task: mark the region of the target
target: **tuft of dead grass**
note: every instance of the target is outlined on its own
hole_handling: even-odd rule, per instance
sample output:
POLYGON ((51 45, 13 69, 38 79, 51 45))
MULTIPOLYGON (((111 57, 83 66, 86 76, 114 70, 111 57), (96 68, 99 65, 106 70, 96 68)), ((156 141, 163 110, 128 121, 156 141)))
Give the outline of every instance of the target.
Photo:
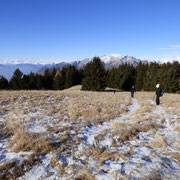
POLYGON ((23 116, 19 114, 14 114, 14 112, 18 113, 16 111, 12 112, 14 111, 11 112, 7 115, 5 123, 6 129, 6 134, 9 136, 13 135, 18 131, 22 130, 24 128, 23 123, 23 116))
POLYGON ((110 128, 115 129, 122 129, 126 127, 127 127, 128 124, 125 123, 115 122, 111 124, 110 128))
POLYGON ((51 143, 49 142, 47 137, 40 136, 34 133, 30 133, 25 131, 19 131, 13 136, 10 143, 10 147, 13 152, 27 151, 31 151, 32 150, 37 153, 45 154, 53 150, 58 145, 55 143, 51 143))
POLYGON ((176 152, 168 152, 163 154, 170 156, 180 162, 180 153, 176 152))
POLYGON ((5 131, 4 128, 5 130, 5 125, 4 124, 0 122, 0 137, 4 137, 5 135, 5 131))
POLYGON ((76 173, 80 174, 76 176, 78 177, 75 177, 75 180, 95 180, 95 178, 91 171, 86 169, 81 169, 76 173))
POLYGON ((4 164, 0 166, 0 179, 5 180, 17 179, 19 177, 24 175, 25 173, 25 172, 29 171, 32 167, 32 166, 37 164, 40 160, 39 158, 38 158, 33 154, 31 155, 26 159, 25 159, 19 164, 15 161, 9 162, 4 164))
POLYGON ((162 176, 161 175, 160 170, 154 170, 151 172, 147 172, 147 174, 141 179, 144 179, 147 180, 145 179, 150 180, 163 180, 162 176))
POLYGON ((161 148, 166 149, 166 145, 167 147, 166 143, 163 138, 160 134, 156 132, 154 139, 150 141, 150 143, 148 145, 153 148, 161 148))
MULTIPOLYGON (((138 133, 141 132, 146 132, 150 130, 154 130, 155 133, 159 128, 164 128, 164 126, 159 125, 153 122, 145 122, 145 123, 137 125, 133 125, 135 126, 129 128, 125 126, 125 129, 124 126, 120 124, 119 123, 117 126, 118 129, 116 129, 115 128, 112 134, 113 137, 117 137, 117 140, 121 142, 130 141, 137 137, 138 133), (119 125, 119 128, 118 127, 118 126, 119 125)), ((115 127, 114 123, 113 126, 114 127, 115 127)))

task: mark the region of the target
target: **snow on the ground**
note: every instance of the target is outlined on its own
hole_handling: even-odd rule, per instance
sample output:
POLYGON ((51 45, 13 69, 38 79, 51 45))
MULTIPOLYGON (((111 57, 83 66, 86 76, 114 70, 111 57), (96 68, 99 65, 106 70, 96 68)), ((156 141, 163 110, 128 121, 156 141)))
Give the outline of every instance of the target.
POLYGON ((0 143, 0 163, 3 164, 9 162, 11 162, 16 161, 19 165, 23 159, 24 161, 24 157, 29 155, 33 152, 21 152, 17 153, 13 152, 10 152, 7 146, 8 146, 7 142, 5 140, 1 140, 0 143))
MULTIPOLYGON (((136 112, 141 106, 136 98, 131 100, 131 105, 127 107, 127 112, 123 113, 119 117, 103 123, 97 126, 93 122, 88 126, 83 125, 77 135, 75 133, 72 129, 71 133, 82 140, 77 146, 73 146, 72 151, 76 156, 80 155, 80 158, 58 154, 58 159, 61 164, 70 165, 78 164, 78 166, 83 167, 83 161, 87 161, 89 169, 91 169, 96 179, 116 179, 124 177, 131 179, 137 179, 149 173, 158 171, 164 179, 180 179, 180 164, 177 160, 166 154, 170 151, 178 153, 180 152, 176 145, 176 139, 180 137, 173 129, 177 119, 180 117, 176 115, 169 115, 163 107, 157 106, 151 101, 147 99, 152 105, 154 109, 150 114, 146 113, 146 117, 154 116, 153 122, 157 124, 161 124, 160 119, 160 115, 165 120, 163 124, 166 128, 159 128, 155 134, 152 129, 146 132, 139 132, 139 133, 136 139, 123 142, 118 142, 116 138, 111 135, 113 131, 111 128, 113 123, 128 123, 130 128, 133 123, 133 117, 138 114, 136 112), (105 148, 107 151, 112 152, 126 153, 133 145, 133 154, 126 154, 124 158, 120 158, 117 160, 106 160, 98 169, 94 167, 97 163, 97 159, 89 157, 89 158, 84 154, 90 146, 92 146, 98 149, 105 148), (158 139, 158 142, 162 140, 163 147, 158 148, 154 148, 149 144, 158 139), (102 133, 104 137, 104 139, 100 141, 95 138, 102 133), (117 142, 117 147, 112 147, 113 140, 117 142), (103 134, 106 131, 108 133, 103 134)), ((29 179, 33 180, 40 179, 73 179, 73 177, 69 176, 62 178, 58 178, 58 168, 52 168, 50 165, 51 158, 56 154, 52 152, 41 157, 41 161, 39 165, 33 166, 30 171, 26 172, 24 176, 23 176, 18 179, 29 179)), ((30 132, 39 133, 43 135, 47 133, 47 126, 51 126, 54 117, 49 116, 45 116, 39 122, 37 119, 38 114, 43 114, 44 110, 37 107, 37 110, 33 113, 26 114, 24 117, 25 128, 30 132)), ((0 138, 0 165, 1 165, 7 162, 16 161, 19 163, 28 155, 33 152, 20 152, 18 153, 12 152, 8 149, 9 139, 0 138)), ((3 116, 0 121, 5 120, 6 116, 3 116)), ((66 121, 61 123, 65 125, 69 125, 66 121)), ((24 108, 28 108, 28 104, 24 104, 24 108)), ((52 103, 48 98, 47 100, 51 103, 52 103)), ((55 137, 59 134, 56 134, 55 137)))
POLYGON ((57 175, 55 175, 56 170, 57 172, 57 168, 55 169, 50 167, 50 161, 52 157, 52 156, 51 152, 50 154, 46 154, 48 155, 42 157, 41 160, 41 164, 39 166, 35 166, 23 176, 18 179, 21 180, 28 179, 35 180, 39 179, 54 180, 59 179, 57 175), (49 173, 49 177, 48 175, 49 173))
MULTIPOLYGON (((113 122, 119 122, 123 119, 127 119, 127 118, 132 115, 131 114, 132 112, 139 108, 139 104, 138 104, 136 99, 132 99, 132 103, 130 107, 128 107, 128 111, 130 111, 126 114, 120 115, 121 116, 117 118, 113 120, 112 120, 109 122, 104 122, 102 125, 96 126, 93 124, 89 127, 84 127, 84 129, 82 133, 77 136, 85 140, 89 145, 92 145, 97 142, 95 141, 94 137, 95 137, 99 134, 106 129, 109 129, 113 122)), ((108 137, 103 143, 105 145, 109 145, 109 146, 111 145, 111 141, 108 137)))
MULTIPOLYGON (((119 162, 108 161, 106 167, 109 171, 109 172, 113 172, 117 167, 118 171, 123 172, 123 174, 128 176, 133 179, 138 177, 141 178, 142 174, 147 174, 145 173, 155 171, 160 169, 162 177, 171 178, 180 178, 180 163, 175 160, 169 157, 169 158, 165 157, 160 151, 153 154, 154 149, 150 147, 145 147, 140 143, 146 140, 146 144, 155 138, 150 134, 153 132, 149 131, 147 132, 139 132, 139 140, 134 141, 130 142, 130 141, 122 145, 119 150, 122 152, 126 152, 130 144, 136 147, 134 150, 135 154, 130 160, 126 161, 123 160, 119 162), (137 163, 139 164, 141 168, 137 169, 137 163), (162 163, 165 163, 164 167, 161 166, 162 163)), ((106 139, 97 144, 95 137, 106 129, 110 128, 111 124, 114 122, 127 122, 127 119, 131 119, 133 114, 140 106, 137 101, 137 99, 133 99, 130 107, 128 107, 128 112, 124 114, 120 115, 120 117, 110 121, 111 122, 106 122, 101 125, 97 126, 93 125, 89 127, 85 127, 82 133, 77 136, 81 137, 88 145, 94 145, 100 148, 105 147, 110 147, 112 143, 112 138, 107 136, 106 139)), ((173 131, 171 126, 169 124, 170 118, 165 112, 161 106, 157 106, 151 114, 163 114, 164 118, 166 118, 166 122, 167 128, 158 130, 158 131, 162 136, 168 140, 173 138, 174 140, 178 138, 177 134, 173 131)), ((106 175, 101 173, 97 175, 97 179, 110 179, 109 175, 106 175)), ((82 145, 81 143, 78 150, 83 151, 82 145)), ((174 117, 174 122, 177 118, 174 117)), ((160 119, 156 119, 157 122, 160 119)), ((105 168, 103 165, 102 169, 105 168)))

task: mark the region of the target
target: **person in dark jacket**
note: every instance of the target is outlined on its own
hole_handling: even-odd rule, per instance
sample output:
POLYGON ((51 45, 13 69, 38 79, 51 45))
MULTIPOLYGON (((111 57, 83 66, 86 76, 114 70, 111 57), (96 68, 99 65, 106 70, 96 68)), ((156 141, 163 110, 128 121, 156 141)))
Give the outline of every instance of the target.
POLYGON ((156 88, 157 88, 156 91, 156 105, 159 105, 160 104, 160 100, 161 92, 162 91, 159 83, 158 85, 157 83, 156 88))
POLYGON ((132 86, 131 91, 131 96, 133 99, 134 96, 135 88, 136 87, 132 86))

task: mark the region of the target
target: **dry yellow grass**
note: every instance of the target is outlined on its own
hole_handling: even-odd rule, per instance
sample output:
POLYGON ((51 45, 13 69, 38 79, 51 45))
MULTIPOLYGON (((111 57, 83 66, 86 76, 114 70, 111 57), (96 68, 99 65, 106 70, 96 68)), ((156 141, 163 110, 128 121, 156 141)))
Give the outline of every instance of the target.
POLYGON ((57 148, 56 143, 51 143, 49 142, 47 137, 40 136, 34 133, 30 133, 25 131, 19 131, 17 132, 16 132, 14 136, 13 136, 9 146, 13 152, 28 151, 34 151, 36 153, 45 154, 51 151, 56 148, 57 148))
POLYGON ((163 150, 165 150, 167 145, 165 141, 162 136, 158 133, 156 131, 155 137, 148 145, 153 148, 163 148, 163 150))
MULTIPOLYGON (((154 139, 148 143, 145 140, 140 143, 141 146, 149 146, 158 150, 166 149, 166 142, 158 132, 158 129, 166 128, 164 125, 167 120, 163 115, 152 113, 157 107, 153 102, 154 93, 150 92, 136 92, 135 97, 140 106, 136 111, 128 112, 127 106, 131 105, 131 100, 129 92, 100 92, 94 92, 80 91, 80 85, 67 90, 59 91, 1 91, 0 98, 0 118, 4 118, 4 123, 0 122, 0 135, 5 136, 5 134, 10 135, 10 147, 13 152, 28 151, 34 151, 35 154, 45 154, 51 152, 68 157, 72 156, 75 159, 81 159, 81 156, 85 156, 85 161, 91 159, 97 161, 97 168, 99 172, 104 170, 100 168, 109 160, 116 161, 120 158, 127 162, 129 157, 135 156, 135 146, 131 145, 123 152, 117 152, 115 149, 119 148, 124 144, 129 145, 127 141, 136 140, 140 132, 146 132, 151 131, 151 134, 154 139), (85 141, 76 135, 82 132, 84 127, 90 127, 92 122, 96 127, 104 123, 117 118, 123 114, 129 114, 121 121, 112 123, 110 127, 101 131, 94 137, 95 141, 100 142, 104 141, 108 136, 112 141, 108 148, 115 150, 113 152, 105 147, 87 146, 82 152, 76 153, 77 146, 85 141), (46 133, 32 133, 28 131, 27 124, 32 122, 42 126, 46 129, 46 133), (51 139, 53 136, 56 138, 51 139)), ((75 163, 71 165, 65 165, 59 162, 58 156, 53 156, 50 163, 52 168, 58 167, 58 175, 60 178, 69 177, 73 172, 75 179, 94 179, 94 174, 86 167, 82 167, 75 163)), ((165 110, 168 115, 180 115, 180 95, 176 94, 165 94, 161 99, 161 107, 165 110)), ((116 179, 127 179, 117 171, 112 171, 111 174, 116 179)), ((174 126, 174 130, 180 134, 179 124, 180 120, 178 117, 175 122, 171 122, 174 126)), ((174 154, 170 151, 168 155, 179 161, 179 154, 174 154)), ((9 168, 16 164, 6 164, 9 168)), ((141 169, 141 165, 137 164, 137 168, 141 169)), ((7 171, 3 177, 9 176, 7 171)), ((23 174, 23 171, 16 177, 23 174)))
POLYGON ((90 171, 86 169, 78 169, 80 170, 76 173, 78 174, 76 178, 75 176, 75 180, 95 180, 95 178, 91 171, 90 171))
MULTIPOLYGON (((36 112, 40 109, 44 109, 43 110, 44 115, 50 116, 54 116, 53 118, 55 121, 54 126, 58 129, 56 124, 64 119, 64 117, 67 117, 67 121, 82 121, 87 124, 93 122, 97 124, 97 125, 105 121, 108 121, 117 117, 121 114, 126 112, 128 109, 120 107, 120 104, 124 104, 126 108, 130 103, 130 92, 116 92, 115 94, 111 92, 94 92, 80 91, 81 86, 76 86, 67 90, 59 91, 1 91, 0 99, 2 104, 1 108, 1 112, 0 116, 7 115, 6 120, 6 127, 9 134, 14 134, 14 130, 23 129, 23 116, 31 112, 36 112), (28 108, 24 109, 24 103, 28 104, 28 108)), ((140 92, 136 92, 135 96, 142 107, 132 114, 134 124, 139 123, 143 121, 150 121, 156 117, 151 117, 145 118, 146 113, 150 113, 155 106, 149 101, 146 99, 153 99, 154 93, 140 92)), ((161 105, 167 109, 167 113, 179 115, 180 113, 180 96, 177 94, 165 94, 161 99, 161 105)), ((36 114, 37 120, 41 121, 43 114, 36 114)), ((114 124, 114 128, 116 126, 126 126, 119 123, 120 124, 114 124)), ((164 121, 163 117, 159 117, 164 121)), ((178 128, 175 129, 179 132, 178 128)))
POLYGON ((37 165, 39 163, 40 159, 38 158, 33 154, 31 155, 25 159, 19 164, 15 161, 9 162, 8 162, 0 166, 0 179, 5 180, 17 179, 19 177, 25 174, 25 172, 27 172, 31 169, 33 165, 37 165))
POLYGON ((9 135, 13 135, 18 131, 22 131, 24 127, 23 124, 24 126, 23 118, 23 114, 21 114, 18 110, 14 110, 7 114, 5 124, 6 130, 6 134, 9 135))
POLYGON ((2 137, 6 136, 5 131, 5 129, 4 131, 5 127, 3 123, 0 123, 0 137, 2 137))
POLYGON ((163 154, 168 155, 180 162, 180 153, 176 152, 168 152, 163 154))

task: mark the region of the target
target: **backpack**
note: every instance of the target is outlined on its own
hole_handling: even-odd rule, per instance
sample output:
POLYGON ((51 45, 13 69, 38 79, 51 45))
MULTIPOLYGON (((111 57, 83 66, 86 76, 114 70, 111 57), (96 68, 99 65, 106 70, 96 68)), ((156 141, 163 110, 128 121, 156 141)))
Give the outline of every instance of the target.
POLYGON ((164 91, 162 87, 160 87, 160 97, 162 97, 164 93, 164 91))

